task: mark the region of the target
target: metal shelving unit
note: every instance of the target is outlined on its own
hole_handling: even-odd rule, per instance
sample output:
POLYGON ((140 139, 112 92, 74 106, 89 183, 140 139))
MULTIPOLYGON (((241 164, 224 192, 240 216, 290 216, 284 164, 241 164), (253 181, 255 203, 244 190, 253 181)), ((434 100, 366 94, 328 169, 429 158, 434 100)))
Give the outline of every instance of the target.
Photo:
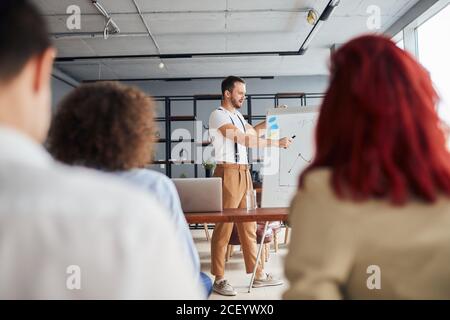
MULTIPOLYGON (((197 113, 198 101, 221 101, 221 94, 210 94, 208 95, 180 96, 159 96, 153 97, 156 101, 164 103, 164 117, 156 117, 155 121, 165 123, 165 139, 157 139, 157 144, 165 144, 165 159, 156 160, 151 163, 156 164, 164 164, 167 176, 172 177, 172 164, 194 164, 194 176, 198 178, 198 166, 201 166, 201 163, 196 163, 196 159, 185 161, 175 161, 171 160, 172 143, 189 142, 205 147, 211 144, 207 141, 197 141, 194 139, 170 139, 172 131, 172 123, 177 121, 186 122, 193 122, 197 120, 197 113), (172 116, 171 111, 172 103, 178 101, 190 101, 193 105, 193 114, 190 116, 172 116)), ((246 95, 247 107, 247 113, 243 116, 251 125, 255 121, 261 121, 265 120, 265 115, 253 115, 252 102, 256 100, 263 100, 272 101, 274 106, 278 106, 281 99, 295 99, 299 101, 301 107, 308 105, 308 99, 324 98, 324 94, 320 93, 308 93, 298 92, 296 93, 257 94, 246 95)), ((254 163, 261 163, 262 159, 257 159, 254 163)))

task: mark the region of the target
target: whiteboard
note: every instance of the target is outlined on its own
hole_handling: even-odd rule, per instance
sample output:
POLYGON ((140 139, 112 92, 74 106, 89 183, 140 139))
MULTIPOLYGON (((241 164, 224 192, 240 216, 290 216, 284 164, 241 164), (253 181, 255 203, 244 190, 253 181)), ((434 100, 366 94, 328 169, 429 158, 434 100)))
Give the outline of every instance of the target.
POLYGON ((269 109, 266 120, 267 124, 266 137, 269 139, 279 139, 285 137, 291 137, 295 136, 292 143, 288 149, 270 148, 266 148, 264 152, 264 166, 262 170, 263 182, 261 206, 264 208, 271 207, 289 207, 291 201, 297 190, 298 184, 298 178, 302 171, 312 162, 315 151, 315 130, 318 118, 318 107, 293 107, 284 109, 269 109))

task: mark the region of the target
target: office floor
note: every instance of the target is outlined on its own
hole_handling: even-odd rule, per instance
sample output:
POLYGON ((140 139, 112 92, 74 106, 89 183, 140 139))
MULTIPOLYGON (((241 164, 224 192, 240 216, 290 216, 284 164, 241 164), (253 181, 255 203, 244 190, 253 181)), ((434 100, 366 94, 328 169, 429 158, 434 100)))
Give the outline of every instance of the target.
MULTIPOLYGON (((284 280, 284 284, 280 286, 257 288, 253 288, 248 294, 248 285, 252 274, 246 274, 242 253, 239 246, 234 246, 234 254, 226 264, 225 276, 238 293, 235 297, 228 297, 220 295, 213 292, 209 299, 214 300, 244 300, 248 299, 255 300, 276 300, 281 299, 281 295, 287 287, 287 282, 284 277, 283 268, 284 259, 287 252, 287 248, 284 244, 284 227, 279 234, 280 243, 278 253, 274 252, 272 244, 269 259, 265 266, 265 270, 284 280)), ((201 229, 197 230, 191 230, 196 245, 200 256, 202 271, 209 275, 213 281, 213 277, 210 273, 210 242, 206 240, 205 230, 201 229)), ((209 230, 210 236, 213 230, 209 230)))

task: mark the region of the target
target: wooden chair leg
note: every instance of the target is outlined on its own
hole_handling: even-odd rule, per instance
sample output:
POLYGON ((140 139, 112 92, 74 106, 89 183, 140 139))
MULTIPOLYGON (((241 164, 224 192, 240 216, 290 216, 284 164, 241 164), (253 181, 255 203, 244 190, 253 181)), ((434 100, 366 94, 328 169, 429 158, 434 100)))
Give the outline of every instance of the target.
POLYGON ((266 246, 265 244, 264 244, 261 256, 261 261, 267 262, 266 246))
POLYGON ((210 241, 210 236, 208 228, 208 226, 205 222, 204 224, 204 228, 207 241, 210 241))
POLYGON ((229 257, 231 258, 234 252, 234 245, 229 245, 230 247, 229 257))
POLYGON ((267 262, 266 261, 266 247, 264 243, 263 249, 261 255, 261 261, 267 262))
POLYGON ((289 235, 290 228, 287 226, 286 225, 285 232, 285 237, 284 244, 287 244, 288 243, 289 235))
POLYGON ((269 244, 265 244, 265 262, 268 262, 269 256, 269 251, 271 251, 267 248, 269 248, 269 244))

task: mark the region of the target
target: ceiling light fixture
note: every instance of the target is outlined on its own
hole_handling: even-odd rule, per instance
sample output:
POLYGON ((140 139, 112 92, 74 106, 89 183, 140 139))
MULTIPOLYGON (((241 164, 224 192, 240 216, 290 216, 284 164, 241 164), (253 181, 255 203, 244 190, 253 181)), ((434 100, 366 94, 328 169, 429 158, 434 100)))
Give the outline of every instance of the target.
POLYGON ((95 0, 92 0, 92 3, 101 14, 102 15, 107 19, 105 25, 103 32, 103 36, 105 40, 108 39, 109 35, 111 34, 115 34, 120 33, 120 30, 116 23, 114 22, 109 14, 99 2, 95 0))
POLYGON ((158 67, 159 69, 163 69, 165 66, 165 64, 161 61, 158 65, 158 67))
POLYGON ((309 24, 314 25, 316 22, 318 18, 318 12, 313 9, 312 9, 308 11, 306 19, 309 24))

